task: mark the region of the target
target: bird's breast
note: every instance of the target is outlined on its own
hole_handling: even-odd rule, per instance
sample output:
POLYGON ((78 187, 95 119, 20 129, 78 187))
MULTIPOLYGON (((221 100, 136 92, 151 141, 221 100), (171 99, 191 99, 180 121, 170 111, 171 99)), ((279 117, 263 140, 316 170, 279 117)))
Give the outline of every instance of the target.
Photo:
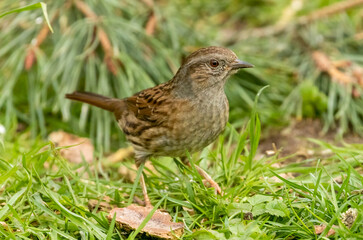
POLYGON ((189 104, 179 106, 179 110, 175 111, 175 115, 170 119, 173 123, 171 128, 165 135, 161 137, 161 141, 163 144, 163 151, 171 156, 180 156, 185 155, 186 151, 193 152, 199 151, 214 141, 224 129, 228 120, 228 115, 229 111, 228 106, 228 102, 224 93, 221 97, 215 96, 212 99, 206 98, 197 99, 189 104))

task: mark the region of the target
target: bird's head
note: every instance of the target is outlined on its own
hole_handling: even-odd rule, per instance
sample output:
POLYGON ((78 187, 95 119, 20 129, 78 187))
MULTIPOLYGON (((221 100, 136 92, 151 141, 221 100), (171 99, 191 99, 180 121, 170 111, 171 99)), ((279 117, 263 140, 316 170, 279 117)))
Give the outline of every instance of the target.
POLYGON ((210 47, 202 48, 189 55, 185 60, 174 78, 180 84, 184 84, 186 89, 189 85, 193 91, 204 91, 210 88, 219 88, 223 89, 225 83, 229 76, 235 73, 242 68, 252 68, 253 65, 238 59, 237 55, 232 51, 226 48, 212 46, 210 47))

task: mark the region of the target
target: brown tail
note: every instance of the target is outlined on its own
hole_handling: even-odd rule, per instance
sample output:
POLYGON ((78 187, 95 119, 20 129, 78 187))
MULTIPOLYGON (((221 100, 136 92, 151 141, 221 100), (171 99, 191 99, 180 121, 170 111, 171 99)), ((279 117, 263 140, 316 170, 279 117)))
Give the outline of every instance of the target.
POLYGON ((117 104, 115 103, 118 103, 123 100, 106 97, 98 94, 87 92, 74 92, 70 94, 66 94, 65 97, 69 99, 87 103, 101 108, 109 111, 114 112, 117 104))

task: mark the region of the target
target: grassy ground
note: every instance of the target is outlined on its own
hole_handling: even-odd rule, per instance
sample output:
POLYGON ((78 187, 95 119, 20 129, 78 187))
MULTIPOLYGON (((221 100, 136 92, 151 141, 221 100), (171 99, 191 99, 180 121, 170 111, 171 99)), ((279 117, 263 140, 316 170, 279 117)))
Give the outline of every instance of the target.
MULTIPOLYGON (((152 165, 145 166, 146 180, 152 203, 169 212, 174 221, 185 223, 184 239, 363 239, 363 176, 363 144, 342 144, 338 147, 322 141, 340 137, 351 130, 359 143, 363 134, 363 87, 362 2, 358 0, 327 0, 305 1, 300 0, 192 1, 113 1, 55 1, 45 0, 54 34, 50 34, 40 9, 8 15, 0 20, 0 192, 0 239, 125 239, 142 238, 134 232, 129 236, 106 218, 110 208, 130 205, 132 196, 143 197, 137 181, 131 181, 128 176, 137 174, 131 167, 133 159, 110 164, 105 153, 127 145, 111 114, 79 104, 72 105, 64 100, 64 94, 76 90, 87 90, 111 96, 126 97, 140 90, 168 80, 176 71, 185 56, 197 48, 209 45, 220 45, 233 49, 242 59, 254 64, 256 68, 236 74, 225 86, 230 105, 230 124, 219 140, 202 152, 192 156, 192 161, 207 171, 222 186, 223 196, 215 195, 212 189, 206 188, 194 168, 185 168, 178 159, 151 159, 152 165), (46 140, 50 132, 59 129, 89 137, 93 140, 96 150, 92 162, 73 163, 62 157, 61 148, 46 140), (291 131, 281 130, 281 126, 291 125, 291 119, 315 118, 322 123, 315 128, 301 127, 299 137, 291 136, 291 131), (260 89, 266 85, 271 86, 262 93, 257 108, 253 100, 260 89), (311 129, 314 133, 311 140, 301 140, 311 129), (254 112, 254 108, 258 111, 263 128, 254 112), (328 133, 329 138, 320 136, 320 132, 328 133), (281 142, 285 142, 284 151, 280 152, 281 142), (270 130, 285 134, 268 134, 270 130), (315 146, 314 151, 305 146, 315 146), (260 134, 264 137, 260 145, 260 134), (270 144, 276 143, 277 149, 270 144)), ((24 5, 24 1, 2 0, 0 4, 1 13, 24 5)))
MULTIPOLYGON (((331 237, 337 239, 363 239, 362 177, 363 145, 349 145, 342 147, 336 147, 320 142, 321 148, 331 150, 330 157, 305 159, 299 163, 284 164, 288 158, 279 158, 277 152, 271 156, 256 156, 260 127, 257 118, 255 122, 239 133, 231 125, 217 143, 193 158, 195 163, 207 170, 223 189, 223 196, 215 195, 213 189, 204 187, 202 180, 193 168, 186 168, 177 160, 167 159, 151 159, 154 166, 153 171, 146 169, 146 180, 152 203, 156 204, 162 199, 160 207, 168 211, 175 221, 185 223, 185 232, 182 239, 315 239, 324 238, 332 228, 335 232, 331 237), (349 210, 358 216, 348 219, 341 215, 349 210), (320 226, 327 226, 319 236, 314 231, 320 226)), ((124 176, 117 173, 116 167, 129 164, 122 162, 116 166, 106 167, 102 155, 91 164, 71 164, 60 156, 58 147, 40 140, 30 140, 27 134, 21 134, 10 141, 3 141, 0 153, 0 239, 128 239, 123 230, 114 227, 106 218, 108 211, 102 208, 106 199, 111 206, 124 207, 130 203, 130 195, 136 185, 125 180, 124 176), (90 208, 90 200, 96 200, 94 206, 90 208)), ((142 198, 141 188, 137 187, 135 194, 142 198)))

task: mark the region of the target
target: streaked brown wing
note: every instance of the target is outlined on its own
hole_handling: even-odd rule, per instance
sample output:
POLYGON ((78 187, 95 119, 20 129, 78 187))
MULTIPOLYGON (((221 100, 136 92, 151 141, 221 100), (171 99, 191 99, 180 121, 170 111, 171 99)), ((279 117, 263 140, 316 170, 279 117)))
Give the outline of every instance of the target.
POLYGON ((133 112, 135 117, 140 120, 147 122, 153 125, 159 125, 163 122, 168 118, 167 112, 166 112, 168 108, 173 104, 169 96, 170 92, 165 89, 164 85, 160 85, 153 88, 147 89, 132 96, 126 99, 125 99, 129 110, 133 112))

